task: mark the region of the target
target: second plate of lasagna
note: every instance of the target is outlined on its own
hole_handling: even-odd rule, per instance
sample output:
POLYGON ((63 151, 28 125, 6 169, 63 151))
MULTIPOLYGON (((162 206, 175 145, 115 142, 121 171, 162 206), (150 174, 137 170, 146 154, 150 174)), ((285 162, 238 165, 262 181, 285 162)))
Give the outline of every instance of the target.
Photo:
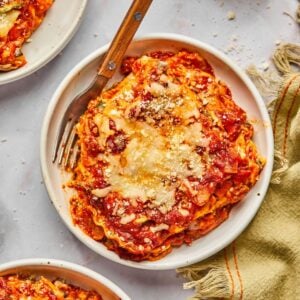
POLYGON ((232 241, 248 224, 256 212, 266 191, 271 174, 273 151, 272 132, 268 115, 260 97, 247 78, 224 56, 208 46, 181 36, 169 35, 165 37, 160 36, 133 42, 118 74, 110 83, 111 87, 90 102, 88 109, 77 124, 78 144, 81 150, 77 166, 74 170, 64 171, 51 163, 51 151, 59 121, 69 100, 87 85, 97 70, 98 56, 105 48, 92 55, 73 70, 57 91, 49 107, 43 128, 41 156, 44 178, 51 198, 60 214, 71 230, 85 243, 97 252, 113 260, 135 267, 154 269, 169 269, 193 263, 213 254, 232 241))
POLYGON ((0 84, 4 84, 24 77, 29 75, 43 66, 58 54, 72 37, 78 27, 87 3, 86 0, 71 1, 35 0, 0 0, 0 84), (68 10, 68 14, 64 13, 68 10))

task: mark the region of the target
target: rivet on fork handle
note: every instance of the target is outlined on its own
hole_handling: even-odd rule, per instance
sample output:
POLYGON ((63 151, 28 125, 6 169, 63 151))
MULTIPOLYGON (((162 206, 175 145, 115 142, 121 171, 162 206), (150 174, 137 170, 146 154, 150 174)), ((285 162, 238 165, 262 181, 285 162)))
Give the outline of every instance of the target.
POLYGON ((116 63, 112 60, 110 61, 109 62, 107 66, 110 71, 112 71, 116 69, 116 63))
POLYGON ((136 12, 134 15, 134 19, 137 21, 141 21, 143 17, 142 13, 140 12, 136 12))
POLYGON ((98 74, 104 76, 108 78, 112 77, 116 69, 120 66, 125 53, 135 33, 139 27, 149 7, 153 0, 134 0, 127 13, 107 52, 104 58, 101 66, 99 67, 98 74), (115 69, 109 69, 109 61, 113 61, 116 65, 115 69))

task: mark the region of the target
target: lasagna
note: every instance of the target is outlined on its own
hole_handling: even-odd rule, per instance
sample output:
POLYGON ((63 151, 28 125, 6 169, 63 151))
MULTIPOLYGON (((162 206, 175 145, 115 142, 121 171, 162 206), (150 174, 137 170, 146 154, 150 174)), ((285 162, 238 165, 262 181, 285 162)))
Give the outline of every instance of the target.
POLYGON ((20 67, 27 63, 21 49, 23 44, 28 40, 31 35, 42 22, 48 9, 49 9, 54 0, 0 0, 0 71, 9 71, 20 67))
POLYGON ((215 76, 212 67, 200 54, 182 50, 177 53, 165 52, 156 52, 138 57, 127 57, 122 64, 123 80, 103 92, 95 99, 91 100, 86 111, 77 124, 78 144, 81 150, 79 159, 68 186, 76 190, 74 195, 70 200, 70 210, 74 223, 93 239, 100 242, 123 258, 136 261, 149 260, 156 260, 168 254, 173 248, 184 244, 188 244, 206 234, 228 218, 231 208, 237 203, 242 200, 258 179, 265 162, 258 152, 253 140, 253 127, 247 120, 246 112, 235 104, 229 88, 215 76))
POLYGON ((0 299, 23 300, 37 300, 41 299, 46 300, 61 300, 65 299, 70 300, 102 300, 102 297, 94 291, 88 291, 72 285, 66 283, 60 280, 50 280, 42 276, 38 276, 18 274, 14 274, 0 277, 0 299))

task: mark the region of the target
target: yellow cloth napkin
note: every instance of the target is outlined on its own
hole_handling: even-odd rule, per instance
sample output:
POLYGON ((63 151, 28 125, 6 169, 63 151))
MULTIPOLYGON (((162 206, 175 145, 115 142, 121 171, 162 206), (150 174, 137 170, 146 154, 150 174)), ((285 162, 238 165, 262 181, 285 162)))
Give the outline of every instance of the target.
MULTIPOLYGON (((271 105, 271 113, 275 142, 275 164, 271 184, 261 207, 255 218, 245 231, 232 243, 219 253, 204 261, 178 270, 189 281, 184 284, 184 288, 195 288, 195 296, 191 299, 212 299, 216 298, 266 300, 270 299, 299 300, 300 296, 300 74, 292 70, 290 64, 300 65, 300 45, 285 44, 276 51, 274 57, 275 65, 282 75, 281 85, 275 101, 271 105)), ((262 76, 252 76, 264 92, 276 89, 278 80, 271 78, 267 80, 262 76)))

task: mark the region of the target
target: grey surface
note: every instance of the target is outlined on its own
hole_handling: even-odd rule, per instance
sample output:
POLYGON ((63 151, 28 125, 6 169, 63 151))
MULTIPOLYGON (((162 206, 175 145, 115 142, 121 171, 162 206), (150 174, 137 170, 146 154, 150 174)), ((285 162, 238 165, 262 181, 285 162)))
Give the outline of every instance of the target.
MULTIPOLYGON (((45 67, 27 78, 0 87, 0 263, 23 258, 42 257, 62 259, 81 264, 99 272, 119 285, 134 299, 186 299, 192 292, 182 290, 182 279, 176 277, 175 271, 146 271, 133 269, 110 262, 91 251, 74 237, 63 224, 50 202, 41 177, 39 157, 39 146, 41 125, 49 101, 57 86, 73 66, 94 50, 110 41, 119 24, 130 1, 126 0, 90 0, 85 15, 82 25, 74 38, 61 54, 45 67)), ((138 34, 154 32, 172 32, 184 34, 208 43, 225 52, 242 67, 254 62, 258 66, 266 66, 277 41, 300 42, 299 29, 292 19, 282 12, 294 14, 298 0, 263 0, 259 1, 241 0, 216 1, 212 0, 155 0, 138 34), (236 19, 232 21, 227 20, 227 11, 235 11, 236 19)))

